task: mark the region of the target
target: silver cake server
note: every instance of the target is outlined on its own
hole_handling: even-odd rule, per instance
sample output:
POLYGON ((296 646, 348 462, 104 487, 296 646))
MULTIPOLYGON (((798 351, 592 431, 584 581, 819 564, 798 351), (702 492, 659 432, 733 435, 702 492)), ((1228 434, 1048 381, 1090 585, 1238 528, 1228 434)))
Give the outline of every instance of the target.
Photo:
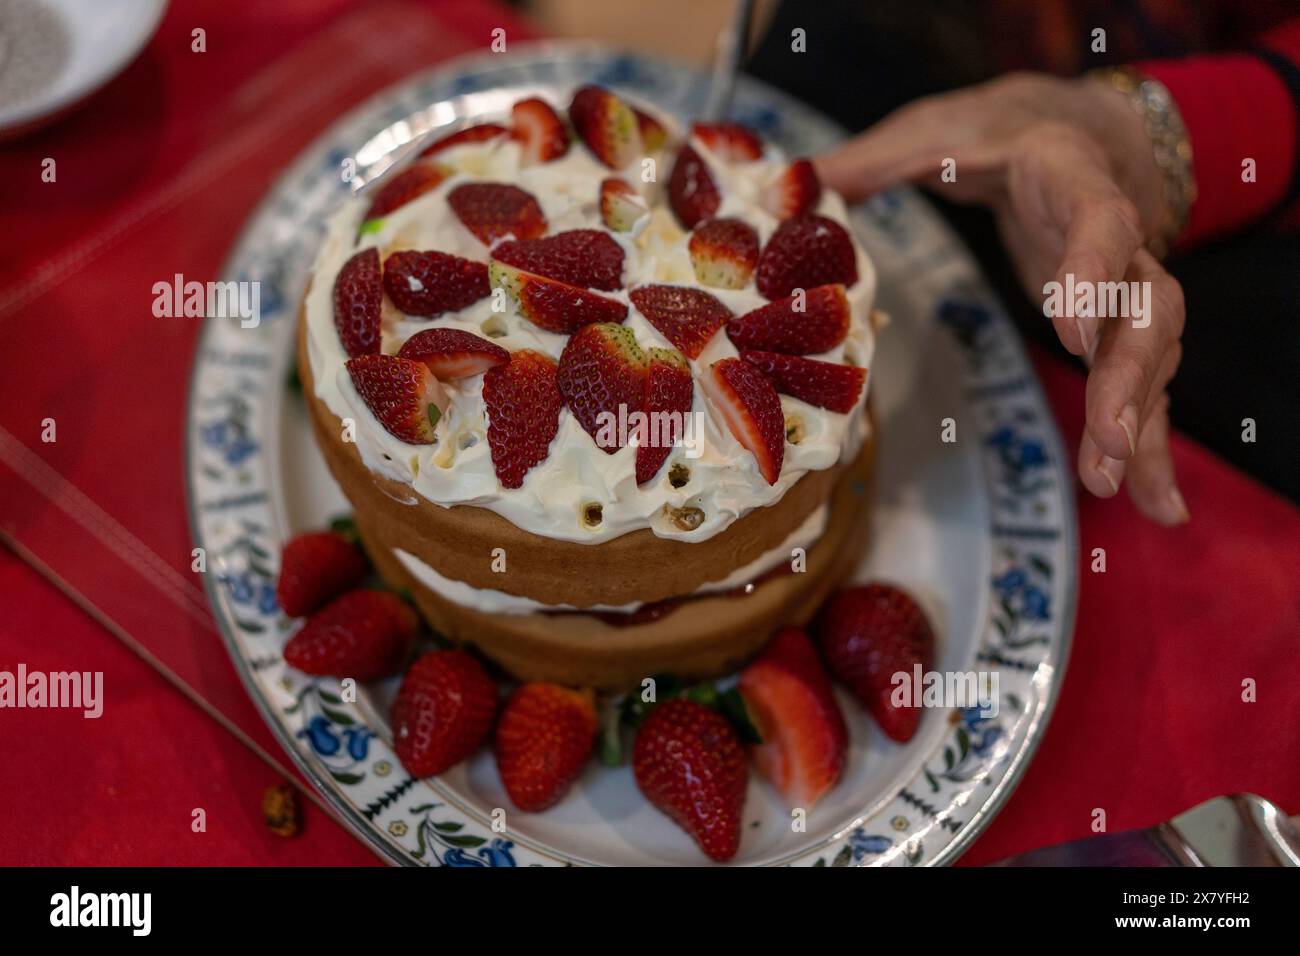
POLYGON ((1133 867, 1182 866, 1199 867, 1270 866, 1300 867, 1300 816, 1288 818, 1276 805, 1251 793, 1216 797, 1149 829, 1119 832, 1033 850, 993 864, 997 866, 1100 866, 1133 867))

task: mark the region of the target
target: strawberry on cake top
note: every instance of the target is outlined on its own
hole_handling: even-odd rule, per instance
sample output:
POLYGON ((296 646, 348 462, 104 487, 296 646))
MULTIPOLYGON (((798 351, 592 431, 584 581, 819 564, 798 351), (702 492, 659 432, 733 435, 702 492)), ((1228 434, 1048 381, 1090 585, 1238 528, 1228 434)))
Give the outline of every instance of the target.
POLYGON ((563 114, 538 97, 517 103, 508 119, 461 129, 426 146, 410 166, 350 202, 331 220, 305 304, 308 352, 317 396, 337 417, 351 423, 365 465, 440 506, 473 505, 496 511, 525 532, 594 544, 644 527, 663 537, 702 541, 754 508, 774 504, 803 474, 855 458, 869 427, 863 408, 874 341, 869 315, 875 293, 875 270, 849 234, 843 201, 820 187, 810 162, 785 159, 746 128, 733 124, 695 124, 681 143, 670 124, 595 86, 579 89, 563 114), (620 411, 691 413, 702 426, 695 451, 599 434, 604 414, 620 411))

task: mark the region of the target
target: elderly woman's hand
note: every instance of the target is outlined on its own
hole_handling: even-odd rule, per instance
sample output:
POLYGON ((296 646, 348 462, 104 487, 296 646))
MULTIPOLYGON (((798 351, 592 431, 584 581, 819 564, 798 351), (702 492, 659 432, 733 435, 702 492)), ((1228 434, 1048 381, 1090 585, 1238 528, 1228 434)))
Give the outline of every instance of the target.
POLYGON ((1097 496, 1110 497, 1126 479, 1131 498, 1142 513, 1168 526, 1186 521, 1189 515, 1176 483, 1168 446, 1167 385, 1180 361, 1184 308, 1181 287, 1143 246, 1144 238, 1158 234, 1164 216, 1161 177, 1141 118, 1122 95, 1098 82, 1017 73, 970 89, 919 100, 893 113, 870 130, 815 161, 823 181, 853 202, 901 181, 918 182, 955 201, 986 204, 994 210, 1004 242, 1032 299, 1044 296, 1044 284, 1073 275, 1075 283, 1150 282, 1149 326, 1118 318, 1053 316, 1055 332, 1066 348, 1090 362, 1085 429, 1077 469, 1084 485, 1097 496), (945 165, 956 178, 943 182, 945 165))

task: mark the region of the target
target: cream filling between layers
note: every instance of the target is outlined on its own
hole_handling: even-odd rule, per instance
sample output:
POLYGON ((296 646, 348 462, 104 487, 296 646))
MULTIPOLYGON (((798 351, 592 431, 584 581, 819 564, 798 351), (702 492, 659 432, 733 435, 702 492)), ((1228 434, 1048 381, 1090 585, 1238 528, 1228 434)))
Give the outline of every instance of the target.
MULTIPOLYGON (((381 257, 401 249, 435 250, 486 262, 490 252, 452 213, 445 196, 456 186, 475 179, 513 183, 535 195, 548 221, 547 235, 574 228, 601 228, 597 184, 611 174, 578 142, 560 161, 521 167, 518 144, 506 139, 452 149, 437 158, 458 171, 439 187, 387 216, 378 231, 355 237, 371 197, 354 197, 333 217, 315 263, 314 278, 305 302, 309 355, 317 396, 338 418, 355 421, 355 440, 369 469, 411 485, 420 496, 440 506, 473 505, 495 511, 526 532, 593 545, 645 527, 662 537, 690 541, 707 540, 753 508, 774 504, 806 473, 854 459, 867 436, 866 389, 851 414, 839 414, 781 395, 787 421, 799 418, 803 434, 798 444, 786 443, 784 465, 775 486, 764 481, 751 454, 738 443, 696 386, 693 412, 704 413, 700 457, 687 459, 684 448, 675 448, 655 479, 640 487, 635 482, 635 444, 606 455, 565 408, 548 458, 530 471, 520 489, 502 488, 492 466, 481 397, 482 376, 444 383, 451 402, 438 424, 435 445, 407 445, 383 430, 353 387, 333 320, 332 285, 344 261, 364 247, 378 246, 381 257), (705 518, 694 530, 679 529, 665 509, 700 508, 705 518), (691 470, 688 483, 674 488, 667 475, 677 461, 691 470), (601 505, 602 522, 592 529, 582 517, 591 504, 601 505)), ((568 337, 543 331, 513 311, 494 313, 490 296, 460 311, 431 320, 404 317, 385 299, 384 352, 395 352, 406 338, 425 327, 455 328, 486 336, 509 350, 532 348, 558 359, 568 337)), ((697 286, 688 251, 689 234, 679 229, 667 207, 660 206, 631 233, 611 234, 625 249, 625 289, 602 294, 629 304, 627 288, 651 282, 697 286)), ((743 217, 766 242, 779 223, 758 205, 761 187, 783 169, 786 161, 770 147, 763 160, 726 166, 708 160, 725 198, 717 215, 743 217)), ((859 279, 848 291, 852 321, 845 342, 813 358, 869 368, 875 343, 870 318, 877 278, 869 258, 857 247, 859 279)), ((752 284, 741 290, 706 289, 739 315, 766 303, 752 284)), ((721 329, 692 364, 697 375, 715 361, 739 354, 721 329)), ((630 305, 626 322, 643 348, 672 345, 630 305)), ((843 200, 827 190, 816 211, 848 227, 843 200)), ((622 173, 651 200, 658 184, 639 182, 640 163, 622 173)), ((660 157, 660 178, 666 180, 671 157, 660 157)))
MULTIPOLYGON (((547 605, 528 598, 491 589, 476 588, 463 582, 448 578, 405 550, 394 547, 394 553, 409 573, 427 588, 445 600, 483 613, 494 614, 519 615, 547 611, 573 611, 631 613, 642 607, 645 602, 634 602, 623 605, 597 605, 581 609, 570 605, 547 605)), ((732 590, 750 583, 783 563, 792 560, 794 548, 810 549, 825 531, 830 506, 824 505, 817 509, 779 545, 720 580, 706 583, 692 592, 692 597, 732 590)))

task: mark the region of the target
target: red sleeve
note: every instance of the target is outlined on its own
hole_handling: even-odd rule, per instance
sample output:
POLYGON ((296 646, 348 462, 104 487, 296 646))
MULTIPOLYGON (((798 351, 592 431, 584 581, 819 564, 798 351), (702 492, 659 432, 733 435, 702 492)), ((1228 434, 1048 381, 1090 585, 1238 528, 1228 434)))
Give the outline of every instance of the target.
MULTIPOLYGON (((1136 69, 1164 83, 1179 106, 1191 143, 1198 194, 1179 244, 1180 248, 1238 229, 1272 212, 1292 192, 1300 157, 1300 88, 1291 89, 1279 71, 1262 57, 1249 53, 1228 53, 1135 64, 1136 69), (1243 182, 1243 160, 1255 159, 1255 182, 1243 182)), ((1300 76, 1300 17, 1289 21, 1261 36, 1258 45, 1297 67, 1293 76, 1300 76)), ((1296 226, 1294 201, 1280 221, 1296 226)))

